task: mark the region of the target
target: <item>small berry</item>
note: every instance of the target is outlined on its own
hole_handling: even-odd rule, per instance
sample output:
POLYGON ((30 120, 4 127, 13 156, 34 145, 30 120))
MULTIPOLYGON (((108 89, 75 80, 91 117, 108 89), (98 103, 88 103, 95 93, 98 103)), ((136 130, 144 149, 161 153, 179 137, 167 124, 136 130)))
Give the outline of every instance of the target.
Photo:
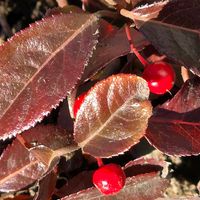
POLYGON ((163 94, 170 90, 173 87, 175 79, 175 73, 171 65, 167 63, 163 62, 156 62, 158 63, 148 64, 145 68, 143 73, 143 77, 148 83, 149 88, 152 93, 157 94, 163 94))
POLYGON ((87 92, 83 92, 75 101, 73 108, 74 116, 75 119, 77 114, 77 113, 80 108, 80 107, 84 100, 86 96, 87 92))
POLYGON ((119 165, 113 164, 112 163, 110 164, 104 165, 95 171, 93 175, 93 183, 100 192, 106 195, 109 195, 114 194, 118 192, 122 189, 125 184, 126 177, 124 172, 120 166, 119 165))

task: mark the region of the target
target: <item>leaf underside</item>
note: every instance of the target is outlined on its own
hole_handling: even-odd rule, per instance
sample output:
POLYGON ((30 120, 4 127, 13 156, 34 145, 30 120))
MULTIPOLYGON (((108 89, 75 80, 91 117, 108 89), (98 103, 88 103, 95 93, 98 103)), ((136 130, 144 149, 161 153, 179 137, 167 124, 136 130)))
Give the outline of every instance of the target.
POLYGON ((145 80, 134 75, 124 74, 117 74, 119 75, 114 75, 104 80, 97 83, 89 92, 79 110, 76 118, 74 132, 75 141, 76 141, 85 153, 88 153, 96 157, 109 157, 120 154, 127 150, 133 145, 137 143, 144 134, 147 127, 148 118, 151 116, 151 110, 152 108, 150 102, 147 100, 149 95, 149 89, 145 80))
POLYGON ((7 42, 0 47, 0 53, 1 57, 0 64, 0 139, 5 139, 21 132, 33 126, 40 121, 54 108, 58 105, 75 86, 80 78, 97 42, 98 36, 98 19, 94 15, 84 14, 64 14, 46 18, 32 25, 28 28, 17 34, 7 42))

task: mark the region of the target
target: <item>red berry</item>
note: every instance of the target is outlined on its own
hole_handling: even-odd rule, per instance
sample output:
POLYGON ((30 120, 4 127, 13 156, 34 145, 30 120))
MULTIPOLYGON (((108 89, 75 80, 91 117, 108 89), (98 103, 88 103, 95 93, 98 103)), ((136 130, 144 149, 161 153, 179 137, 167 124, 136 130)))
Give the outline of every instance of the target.
POLYGON ((114 194, 120 191, 123 187, 125 183, 126 177, 124 172, 120 166, 115 164, 106 164, 108 165, 104 165, 95 171, 93 175, 93 183, 100 192, 106 195, 109 195, 114 194))
POLYGON ((146 66, 143 73, 143 77, 148 83, 149 88, 152 93, 157 94, 163 94, 168 91, 173 87, 175 79, 175 74, 173 69, 171 65, 167 63, 163 62, 160 62, 156 63, 150 64, 146 66))
POLYGON ((73 108, 74 116, 75 119, 77 114, 77 113, 80 108, 80 107, 84 100, 86 96, 87 92, 83 92, 75 101, 73 108))

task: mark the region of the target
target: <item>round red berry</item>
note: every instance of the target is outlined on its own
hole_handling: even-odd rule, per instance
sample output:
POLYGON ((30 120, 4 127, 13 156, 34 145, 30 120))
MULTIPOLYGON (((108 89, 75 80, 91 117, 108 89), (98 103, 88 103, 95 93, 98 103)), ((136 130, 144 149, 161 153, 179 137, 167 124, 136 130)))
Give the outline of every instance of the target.
POLYGON ((73 108, 74 116, 75 119, 77 114, 77 113, 80 108, 80 107, 82 104, 86 96, 87 92, 83 92, 80 96, 77 96, 79 97, 75 100, 73 108))
POLYGON ((124 172, 120 166, 115 164, 106 164, 108 165, 104 165, 95 171, 93 175, 93 183, 100 192, 106 195, 109 195, 114 194, 120 191, 123 187, 125 183, 126 177, 124 172))
POLYGON ((163 94, 170 90, 173 87, 175 79, 175 74, 173 69, 171 65, 167 63, 163 62, 159 62, 151 64, 150 64, 146 66, 143 73, 143 77, 148 83, 149 88, 152 93, 157 94, 163 94))

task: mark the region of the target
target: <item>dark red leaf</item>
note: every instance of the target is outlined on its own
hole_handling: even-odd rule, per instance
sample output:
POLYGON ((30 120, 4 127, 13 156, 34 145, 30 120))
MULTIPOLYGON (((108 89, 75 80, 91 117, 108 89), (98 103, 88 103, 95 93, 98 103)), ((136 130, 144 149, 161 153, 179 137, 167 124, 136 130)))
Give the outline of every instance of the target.
POLYGON ((53 169, 49 174, 39 181, 39 186, 38 191, 35 197, 34 196, 34 200, 51 200, 51 197, 54 192, 56 184, 57 178, 57 174, 53 169))
POLYGON ((79 200, 87 200, 91 199, 106 200, 122 200, 120 199, 130 200, 134 199, 135 200, 154 200, 159 197, 162 197, 165 190, 168 186, 169 185, 167 180, 163 179, 158 176, 154 174, 144 174, 136 176, 135 176, 131 178, 127 178, 126 181, 125 187, 117 194, 112 196, 105 196, 99 192, 96 188, 93 187, 75 194, 62 198, 62 200, 70 200, 74 199, 79 200))
POLYGON ((154 4, 148 5, 134 9, 130 15, 130 16, 135 22, 137 26, 152 43, 162 54, 166 54, 169 58, 173 59, 183 65, 187 67, 191 70, 198 75, 200 75, 200 69, 199 58, 200 60, 199 46, 200 38, 199 40, 200 28, 200 18, 193 16, 198 16, 200 11, 200 4, 199 0, 193 0, 192 2, 185 0, 180 0, 172 1, 164 0, 154 4))
POLYGON ((59 110, 57 121, 57 125, 62 128, 67 130, 68 132, 72 133, 74 129, 74 122, 70 115, 69 107, 67 99, 65 99, 61 104, 59 110))
POLYGON ((150 118, 148 127, 146 137, 150 142, 154 146, 163 152, 170 155, 186 156, 187 155, 195 155, 200 153, 200 106, 200 98, 199 100, 200 92, 200 78, 196 77, 195 78, 186 82, 178 93, 174 97, 172 100, 167 102, 161 106, 155 109, 154 115, 150 118))
POLYGON ((168 173, 168 168, 169 164, 167 162, 159 160, 156 160, 152 158, 151 159, 149 158, 142 157, 132 161, 131 161, 125 165, 124 170, 126 174, 127 177, 130 177, 135 176, 140 174, 153 173, 159 173, 163 171, 162 175, 164 175, 161 177, 166 177, 168 173))
MULTIPOLYGON (((115 59, 124 55, 126 55, 131 52, 130 51, 130 45, 126 35, 124 27, 118 30, 110 24, 106 23, 101 24, 101 26, 102 30, 100 32, 101 36, 100 34, 99 42, 94 53, 94 54, 90 60, 88 66, 85 71, 83 75, 82 80, 88 79, 90 77, 99 71, 109 63, 115 59)), ((138 50, 138 51, 142 49, 149 44, 145 39, 142 34, 135 30, 135 29, 131 28, 132 41, 133 41, 135 46, 138 50)))
POLYGON ((40 179, 43 175, 49 171, 51 171, 58 162, 61 155, 69 154, 77 148, 74 146, 69 146, 71 140, 65 130, 58 129, 53 126, 39 126, 26 131, 22 135, 25 139, 29 145, 36 145, 35 147, 28 149, 21 143, 16 139, 14 141, 11 145, 6 148, 0 159, 0 191, 6 192, 19 190, 31 184, 36 180, 40 179))
POLYGON ((56 192, 56 195, 60 197, 60 198, 71 194, 76 193, 80 191, 84 190, 93 186, 92 179, 92 177, 93 171, 83 171, 68 181, 66 185, 65 185, 56 192))
MULTIPOLYGON (((167 168, 168 168, 168 164, 165 162, 160 160, 150 159, 143 157, 140 158, 136 160, 128 162, 126 165, 123 169, 124 171, 125 169, 126 177, 132 177, 131 179, 135 179, 133 177, 138 176, 142 176, 141 177, 148 174, 153 177, 158 175, 161 171, 167 168)), ((73 178, 62 188, 58 191, 57 196, 62 197, 65 193, 65 195, 69 195, 76 192, 81 191, 90 187, 92 187, 92 172, 84 171, 73 178)), ((118 199, 118 195, 114 195, 114 199, 118 199)), ((76 194, 71 195, 76 198, 76 194)), ((88 191, 94 190, 96 189, 89 189, 88 191)), ((87 196, 89 200, 91 196, 87 196)), ((87 195, 87 189, 86 191, 86 195, 87 195)), ((136 184, 140 184, 139 182, 136 184)), ((95 194, 97 193, 99 192, 95 192, 95 194)), ((134 197, 134 192, 133 195, 134 197)))
POLYGON ((37 22, 15 36, 8 42, 1 46, 0 51, 1 58, 0 63, 0 117, 0 139, 5 139, 21 132, 33 126, 58 105, 61 100, 73 89, 80 78, 85 66, 86 66, 96 44, 98 36, 98 18, 93 15, 85 14, 66 14, 45 18, 43 21, 37 22))
POLYGON ((147 127, 148 119, 151 115, 151 110, 152 108, 150 102, 147 100, 149 95, 149 89, 145 80, 137 76, 128 74, 117 74, 119 75, 114 75, 104 80, 97 83, 89 92, 79 110, 77 113, 75 124, 75 131, 74 135, 76 141, 85 153, 88 153, 96 157, 109 157, 120 154, 129 149, 133 145, 139 142, 140 139, 144 134, 147 127))

